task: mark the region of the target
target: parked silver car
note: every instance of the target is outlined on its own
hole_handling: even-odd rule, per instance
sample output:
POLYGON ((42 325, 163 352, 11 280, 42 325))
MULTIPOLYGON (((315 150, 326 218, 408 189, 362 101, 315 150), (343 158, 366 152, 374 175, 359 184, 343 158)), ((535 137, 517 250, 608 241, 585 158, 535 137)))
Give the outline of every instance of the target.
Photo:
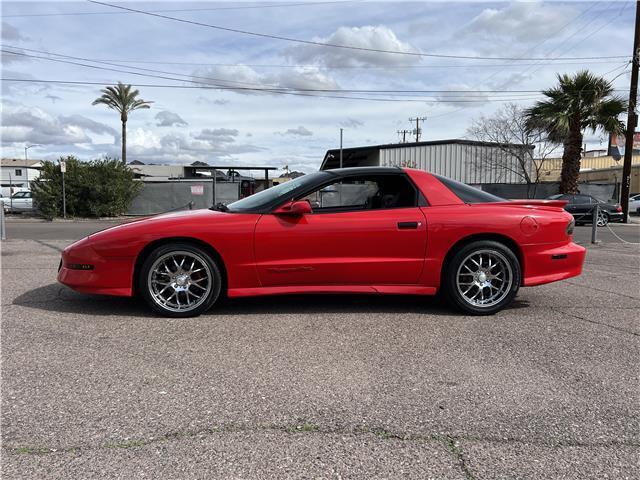
POLYGON ((1 200, 3 204, 4 211, 8 213, 13 213, 28 212, 33 211, 33 202, 32 195, 30 191, 20 191, 13 194, 10 198, 4 197, 1 200))

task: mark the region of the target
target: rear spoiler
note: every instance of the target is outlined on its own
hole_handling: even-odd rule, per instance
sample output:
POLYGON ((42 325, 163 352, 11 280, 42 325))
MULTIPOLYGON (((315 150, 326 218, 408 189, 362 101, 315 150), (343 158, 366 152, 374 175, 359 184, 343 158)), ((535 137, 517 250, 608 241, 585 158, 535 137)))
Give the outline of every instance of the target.
POLYGON ((504 203, 508 203, 514 205, 552 207, 564 208, 564 206, 569 202, 566 200, 550 200, 528 199, 523 199, 519 200, 511 200, 504 203))

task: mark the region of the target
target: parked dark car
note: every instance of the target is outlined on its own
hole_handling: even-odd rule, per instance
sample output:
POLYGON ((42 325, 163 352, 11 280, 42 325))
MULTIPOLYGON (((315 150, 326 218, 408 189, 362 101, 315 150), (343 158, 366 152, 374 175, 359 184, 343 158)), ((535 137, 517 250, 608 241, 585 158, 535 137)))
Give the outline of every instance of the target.
POLYGON ((564 209, 573 215, 576 223, 576 225, 592 223, 592 217, 594 208, 598 205, 599 211, 597 221, 597 226, 604 226, 610 222, 623 222, 623 213, 620 205, 603 202, 589 195, 581 194, 558 194, 548 197, 548 199, 569 201, 564 209))

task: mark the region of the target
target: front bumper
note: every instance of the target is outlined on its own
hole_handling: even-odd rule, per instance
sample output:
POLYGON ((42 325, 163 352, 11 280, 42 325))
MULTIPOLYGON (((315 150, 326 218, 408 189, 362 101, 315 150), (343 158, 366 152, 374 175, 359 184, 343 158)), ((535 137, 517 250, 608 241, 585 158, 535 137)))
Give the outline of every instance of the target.
POLYGON ((128 257, 106 258, 98 254, 91 246, 89 240, 85 238, 71 245, 63 250, 57 277, 59 282, 77 291, 85 293, 121 296, 131 296, 133 292, 132 283, 134 259, 128 257), (91 270, 78 269, 76 265, 93 265, 91 270))
POLYGON ((577 276, 581 274, 586 254, 585 248, 572 242, 560 246, 554 245, 536 245, 523 247, 524 272, 523 281, 523 286, 534 286, 553 282, 577 276))

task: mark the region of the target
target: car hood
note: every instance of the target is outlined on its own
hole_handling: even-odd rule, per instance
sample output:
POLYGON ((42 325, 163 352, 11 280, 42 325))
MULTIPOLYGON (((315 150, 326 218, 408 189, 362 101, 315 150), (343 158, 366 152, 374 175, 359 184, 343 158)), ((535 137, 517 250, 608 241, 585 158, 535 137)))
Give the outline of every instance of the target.
POLYGON ((211 220, 220 221, 227 219, 234 214, 206 209, 193 210, 174 212, 145 217, 136 219, 95 232, 89 235, 90 238, 109 232, 114 233, 122 231, 127 231, 142 230, 162 228, 165 226, 172 226, 178 224, 190 224, 204 222, 211 222, 211 220))

